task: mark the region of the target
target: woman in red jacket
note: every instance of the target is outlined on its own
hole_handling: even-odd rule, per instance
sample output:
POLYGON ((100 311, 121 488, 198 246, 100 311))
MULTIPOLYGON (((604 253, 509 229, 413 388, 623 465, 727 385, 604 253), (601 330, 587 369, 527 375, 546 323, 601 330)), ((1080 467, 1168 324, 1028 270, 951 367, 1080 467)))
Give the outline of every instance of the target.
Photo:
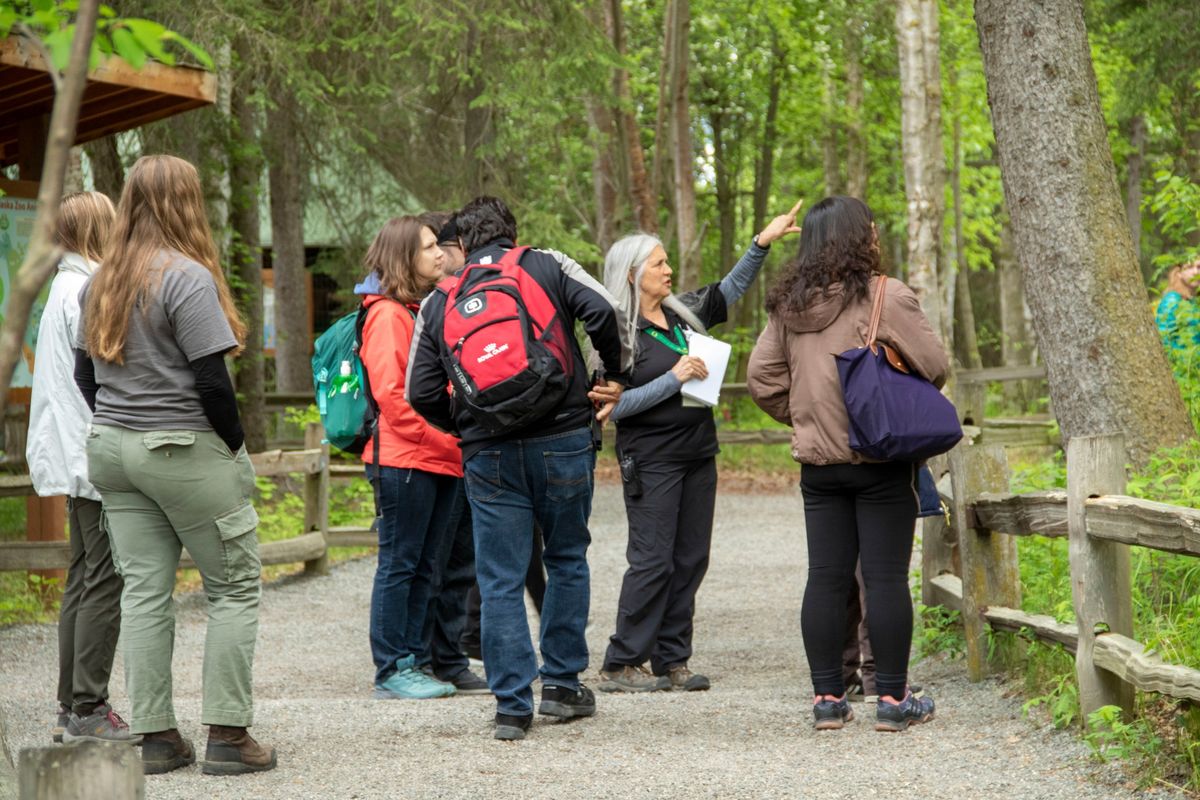
POLYGON ((355 289, 367 310, 360 355, 379 411, 377 464, 374 441, 367 443, 363 455, 369 479, 378 482, 380 504, 379 553, 371 600, 370 643, 376 668, 375 697, 422 699, 454 695, 455 687, 424 674, 415 663, 422 649, 422 631, 431 601, 431 579, 442 540, 450 533, 448 526, 462 476, 461 455, 456 438, 433 428, 403 400, 407 363, 419 302, 443 276, 444 254, 438 246, 435 232, 414 217, 408 216, 390 219, 377 235, 363 262, 371 272, 355 289))

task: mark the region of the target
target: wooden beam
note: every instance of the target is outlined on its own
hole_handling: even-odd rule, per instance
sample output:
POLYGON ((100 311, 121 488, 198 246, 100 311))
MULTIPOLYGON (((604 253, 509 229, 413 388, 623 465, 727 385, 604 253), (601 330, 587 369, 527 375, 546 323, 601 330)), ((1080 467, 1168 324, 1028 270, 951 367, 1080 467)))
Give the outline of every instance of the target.
POLYGON ((1012 632, 1030 631, 1041 640, 1061 644, 1074 654, 1078 644, 1078 628, 1072 623, 1062 623, 1047 615, 1032 614, 1016 609, 996 606, 987 608, 984 612, 984 617, 994 629, 1012 632))
MULTIPOLYGON (((196 100, 206 105, 216 101, 217 78, 215 74, 199 68, 181 65, 169 66, 149 59, 140 69, 136 69, 119 57, 112 55, 103 58, 99 66, 88 73, 88 81, 142 89, 196 100)), ((48 67, 40 54, 17 37, 9 37, 0 41, 0 64, 48 72, 48 67)))
MULTIPOLYGON (((293 538, 259 544, 260 561, 264 565, 299 563, 320 557, 326 551, 326 543, 321 533, 318 531, 299 535, 293 538)), ((195 562, 185 550, 180 561, 179 568, 195 569, 195 562)))
POLYGON ((70 562, 70 549, 69 542, 14 542, 0 543, 0 571, 56 570, 68 568, 70 562))
POLYGON ((718 428, 717 435, 719 444, 787 444, 791 442, 792 436, 792 430, 783 426, 774 429, 756 430, 731 430, 723 428, 718 428))
POLYGON ((1017 495, 1006 493, 981 493, 975 500, 972 506, 976 519, 980 525, 993 531, 1013 535, 1042 535, 1048 537, 1066 537, 1068 532, 1067 519, 1067 497, 1064 491, 1057 490, 1017 495))
POLYGON ((295 451, 274 450, 249 455, 257 476, 276 476, 294 473, 313 474, 318 473, 328 465, 328 458, 320 448, 295 451))
POLYGON ((1113 632, 1096 636, 1092 652, 1094 665, 1112 674, 1141 691, 1158 692, 1172 697, 1200 703, 1200 671, 1189 667, 1164 663, 1158 655, 1147 652, 1142 644, 1128 637, 1113 632))
POLYGON ((1089 536, 1093 538, 1142 546, 1162 551, 1196 556, 1200 556, 1200 509, 1176 506, 1119 495, 1107 495, 1086 500, 1086 523, 1089 536))
POLYGON ((338 527, 329 529, 326 539, 329 547, 378 547, 378 534, 368 528, 356 527, 338 527))
POLYGON ((962 611, 962 579, 952 574, 946 573, 934 577, 929 581, 936 604, 952 610, 962 611))
POLYGON ((1028 365, 970 370, 959 370, 955 374, 959 383, 983 383, 995 381, 1010 381, 1046 378, 1045 365, 1028 365))
POLYGON ((16 497, 27 496, 35 494, 31 479, 28 474, 17 474, 13 475, 0 475, 0 497, 16 497))

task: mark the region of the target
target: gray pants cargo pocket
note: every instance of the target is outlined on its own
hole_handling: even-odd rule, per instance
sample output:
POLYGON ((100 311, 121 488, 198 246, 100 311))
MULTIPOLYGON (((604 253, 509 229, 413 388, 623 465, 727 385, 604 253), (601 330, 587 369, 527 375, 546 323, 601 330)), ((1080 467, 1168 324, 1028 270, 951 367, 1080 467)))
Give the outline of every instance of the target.
POLYGON ((258 516, 253 506, 247 503, 214 518, 221 540, 222 554, 226 581, 237 582, 259 578, 261 570, 256 529, 258 522, 258 516))

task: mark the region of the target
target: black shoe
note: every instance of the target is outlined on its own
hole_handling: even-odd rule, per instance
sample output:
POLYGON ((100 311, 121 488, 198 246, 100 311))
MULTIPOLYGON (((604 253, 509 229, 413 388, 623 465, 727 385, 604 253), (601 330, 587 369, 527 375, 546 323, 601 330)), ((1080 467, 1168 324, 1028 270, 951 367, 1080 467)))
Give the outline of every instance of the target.
POLYGON ((144 734, 142 746, 142 765, 144 774, 163 774, 193 764, 195 760, 195 753, 191 742, 180 735, 176 728, 163 731, 144 734))
POLYGON ((495 720, 494 738, 498 740, 512 741, 524 739, 527 731, 531 727, 533 716, 529 715, 519 716, 496 713, 495 720))
POLYGON ((452 677, 442 678, 435 676, 438 680, 449 683, 455 687, 457 695, 478 695, 491 694, 487 681, 468 668, 464 668, 452 677))
POLYGON ((542 691, 542 699, 538 710, 539 714, 550 716, 565 720, 577 717, 585 717, 593 715, 595 711, 595 698, 592 690, 582 685, 575 691, 556 685, 544 685, 542 691))
POLYGON ((877 718, 875 727, 876 731, 897 732, 906 730, 910 724, 918 724, 928 722, 934 718, 935 705, 933 698, 926 696, 917 697, 910 690, 899 704, 888 703, 881 698, 877 703, 877 718))
POLYGON ((854 714, 846 695, 837 700, 819 699, 813 704, 814 726, 815 730, 835 730, 843 728, 845 723, 853 720, 854 714))

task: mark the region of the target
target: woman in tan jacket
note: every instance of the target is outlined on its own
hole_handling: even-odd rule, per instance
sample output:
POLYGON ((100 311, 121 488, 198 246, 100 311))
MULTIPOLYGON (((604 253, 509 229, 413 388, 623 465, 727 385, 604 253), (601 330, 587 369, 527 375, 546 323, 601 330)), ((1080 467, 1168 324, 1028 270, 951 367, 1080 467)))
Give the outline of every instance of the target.
MULTIPOLYGON (((775 419, 793 426, 792 455, 800 463, 810 569, 802 609, 802 632, 813 681, 815 728, 835 730, 854 717, 845 694, 841 656, 845 631, 846 599, 855 588, 855 567, 860 558, 866 587, 870 641, 876 659, 877 730, 905 730, 910 723, 929 721, 935 711, 931 697, 914 697, 906 682, 912 631, 912 605, 907 580, 917 512, 916 464, 908 462, 871 462, 849 448, 848 422, 834 355, 864 345, 873 301, 881 277, 878 238, 870 209, 856 198, 830 196, 813 207, 804 220, 798 254, 766 297, 769 320, 752 353, 747 381, 754 401, 775 419)), ((889 280, 877 338, 897 349, 917 373, 940 387, 948 370, 948 358, 912 291, 900 281, 889 280)))

